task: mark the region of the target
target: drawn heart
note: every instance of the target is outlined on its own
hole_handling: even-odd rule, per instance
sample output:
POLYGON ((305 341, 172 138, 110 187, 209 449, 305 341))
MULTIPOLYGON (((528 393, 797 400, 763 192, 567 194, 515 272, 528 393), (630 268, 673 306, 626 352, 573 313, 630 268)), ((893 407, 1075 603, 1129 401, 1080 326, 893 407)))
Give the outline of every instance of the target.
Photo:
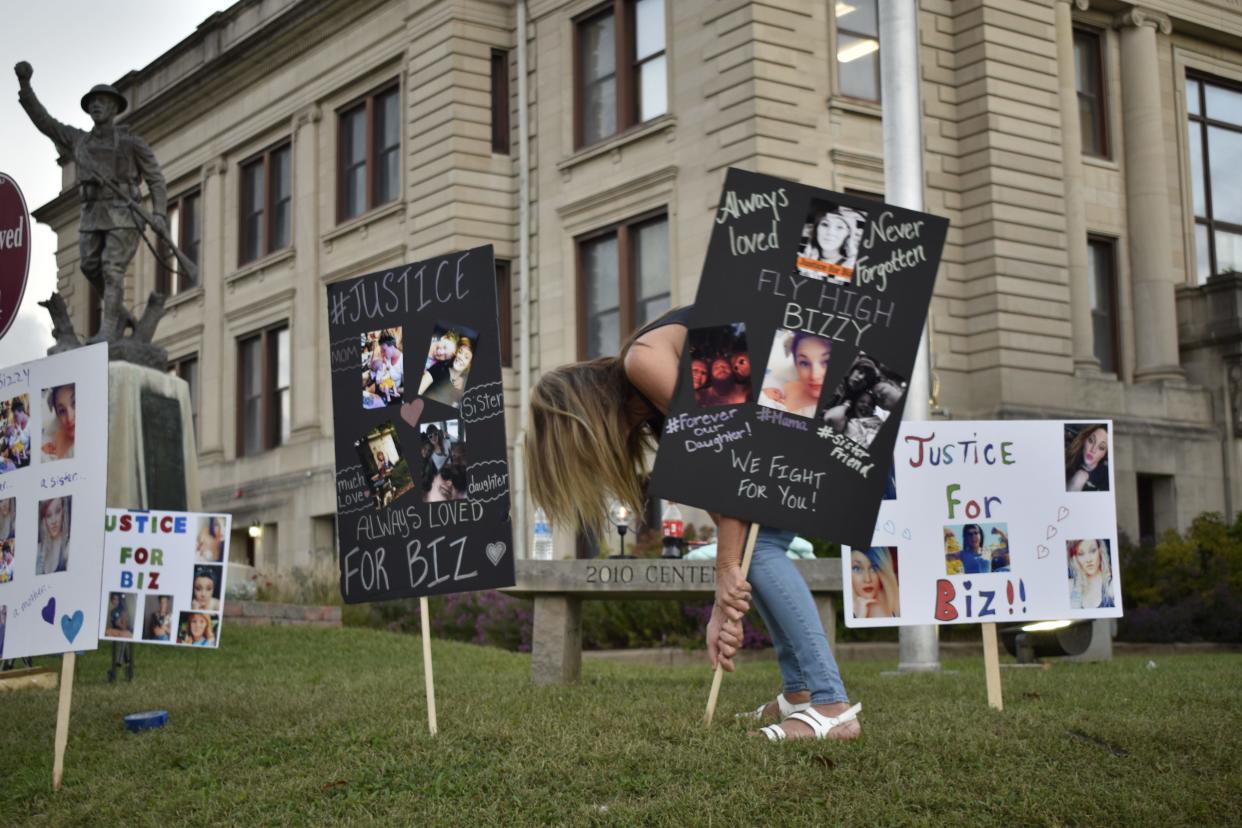
POLYGON ((424 401, 421 399, 417 399, 410 403, 403 403, 400 410, 401 417, 405 422, 413 428, 416 428, 424 408, 424 401))
POLYGON ((488 558, 493 565, 497 565, 504 556, 507 550, 505 542, 495 542, 487 545, 485 551, 488 558))
POLYGON ((902 531, 902 537, 907 540, 912 539, 912 534, 911 529, 907 528, 902 531))
POLYGON ((1037 548, 1037 559, 1042 559, 1047 557, 1050 553, 1049 548, 1043 545, 1039 545, 1037 548))
POLYGON ((56 603, 54 596, 51 597, 43 608, 41 612, 43 620, 50 624, 54 624, 56 603))
POLYGON ((61 625, 62 631, 69 642, 72 643, 82 628, 84 621, 84 614, 82 610, 78 610, 72 616, 64 615, 61 618, 61 625))
POLYGON ((883 526, 884 531, 889 534, 893 534, 895 531, 895 524, 890 520, 884 523, 883 526))
POLYGON ((1058 531, 1054 525, 1048 525, 1046 535, 1046 539, 1050 539, 1057 535, 1058 531))
POLYGON ((1068 508, 1064 506, 1060 506, 1058 510, 1057 518, 1057 522, 1059 522, 1069 515, 1070 512, 1068 508))

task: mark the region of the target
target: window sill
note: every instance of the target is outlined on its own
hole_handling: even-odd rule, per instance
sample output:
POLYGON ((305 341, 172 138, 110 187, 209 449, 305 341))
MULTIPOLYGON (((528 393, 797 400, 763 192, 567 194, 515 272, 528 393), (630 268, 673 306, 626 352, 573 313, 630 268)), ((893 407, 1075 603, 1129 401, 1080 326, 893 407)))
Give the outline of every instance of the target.
POLYGON ((200 298, 203 294, 203 289, 201 285, 197 285, 166 297, 165 310, 171 310, 181 305, 194 302, 200 298))
POLYGON ((668 131, 676 128, 676 117, 670 114, 666 114, 641 124, 577 151, 556 164, 558 171, 564 172, 586 161, 619 149, 624 146, 652 135, 668 131))
POLYGON ((348 220, 323 234, 320 239, 322 244, 329 246, 337 239, 350 234, 360 229, 364 230, 372 224, 392 215, 401 213, 405 207, 405 201, 398 200, 381 205, 348 220))
POLYGON ((286 261, 291 261, 295 255, 295 248, 289 246, 248 263, 225 277, 224 284, 230 285, 240 281, 252 275, 262 272, 286 261))
POLYGON ((843 96, 835 96, 828 99, 827 104, 830 111, 843 111, 877 118, 882 116, 882 103, 843 96))
POLYGON ((1120 165, 1116 160, 1083 154, 1081 162, 1085 165, 1112 171, 1120 171, 1120 165))

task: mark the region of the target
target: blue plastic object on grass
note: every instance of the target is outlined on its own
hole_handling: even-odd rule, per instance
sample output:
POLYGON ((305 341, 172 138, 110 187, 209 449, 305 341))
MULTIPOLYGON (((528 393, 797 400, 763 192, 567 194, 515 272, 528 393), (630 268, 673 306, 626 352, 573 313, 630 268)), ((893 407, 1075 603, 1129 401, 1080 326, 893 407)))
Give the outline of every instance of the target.
POLYGON ((124 719, 125 727, 131 732, 138 732, 144 730, 161 728, 167 723, 169 716, 168 712, 163 710, 155 710, 126 715, 124 719))

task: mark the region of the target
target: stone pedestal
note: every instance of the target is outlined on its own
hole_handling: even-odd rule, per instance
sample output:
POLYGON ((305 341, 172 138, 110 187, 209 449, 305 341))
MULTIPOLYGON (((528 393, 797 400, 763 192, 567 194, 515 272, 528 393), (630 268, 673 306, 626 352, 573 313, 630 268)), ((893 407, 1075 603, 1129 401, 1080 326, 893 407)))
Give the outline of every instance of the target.
POLYGON ((108 421, 109 444, 106 504, 112 508, 202 511, 188 383, 162 371, 122 362, 110 362, 108 421))

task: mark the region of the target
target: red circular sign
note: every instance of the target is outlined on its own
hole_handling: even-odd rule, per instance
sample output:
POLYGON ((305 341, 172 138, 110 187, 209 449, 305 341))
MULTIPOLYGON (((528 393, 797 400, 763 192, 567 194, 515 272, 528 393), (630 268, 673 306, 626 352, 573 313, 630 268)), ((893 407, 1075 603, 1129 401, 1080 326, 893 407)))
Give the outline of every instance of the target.
POLYGON ((14 321, 21 304, 28 277, 31 246, 31 222, 23 195, 16 182, 8 175, 0 172, 0 338, 7 333, 14 321))

